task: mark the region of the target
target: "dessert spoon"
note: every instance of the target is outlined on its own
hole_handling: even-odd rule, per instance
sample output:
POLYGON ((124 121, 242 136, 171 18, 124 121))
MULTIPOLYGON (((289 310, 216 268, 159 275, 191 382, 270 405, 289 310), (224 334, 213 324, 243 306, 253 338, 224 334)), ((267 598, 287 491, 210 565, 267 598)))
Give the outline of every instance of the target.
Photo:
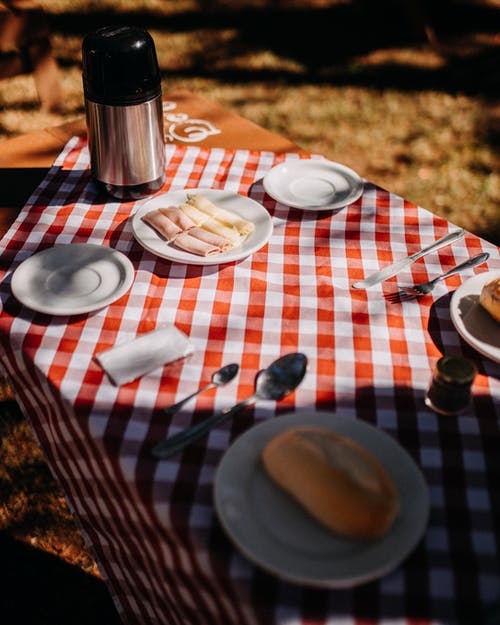
POLYGON ((259 400, 281 400, 298 386, 305 375, 307 364, 307 357, 301 353, 292 353, 279 358, 265 369, 259 371, 255 378, 255 391, 251 396, 235 405, 229 409, 206 419, 168 438, 154 446, 150 453, 155 457, 161 459, 169 457, 200 438, 210 431, 214 426, 218 425, 231 418, 245 407, 255 403, 259 400))
POLYGON ((163 412, 168 415, 172 415, 176 413, 191 399, 201 393, 213 388, 225 385, 235 377, 239 369, 239 364, 231 363, 214 372, 211 378, 211 382, 178 402, 164 409, 163 412))

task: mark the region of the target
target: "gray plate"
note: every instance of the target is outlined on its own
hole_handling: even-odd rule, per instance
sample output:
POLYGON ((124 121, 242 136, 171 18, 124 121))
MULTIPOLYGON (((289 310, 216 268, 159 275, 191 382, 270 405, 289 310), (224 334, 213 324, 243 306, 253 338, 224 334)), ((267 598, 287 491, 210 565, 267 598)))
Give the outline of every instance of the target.
POLYGON ((407 452, 392 438, 380 430, 364 422, 335 414, 303 411, 269 420, 253 427, 238 438, 225 454, 216 472, 214 490, 216 512, 224 529, 234 544, 248 559, 268 572, 289 581, 315 587, 338 588, 354 586, 382 576, 399 565, 414 548, 422 536, 427 525, 429 510, 429 499, 427 486, 421 472, 407 452), (393 478, 401 497, 401 511, 392 528, 384 538, 371 542, 354 541, 339 537, 325 529, 268 478, 260 462, 260 454, 265 444, 275 435, 297 425, 314 425, 328 428, 342 435, 350 437, 368 449, 382 464, 393 478))

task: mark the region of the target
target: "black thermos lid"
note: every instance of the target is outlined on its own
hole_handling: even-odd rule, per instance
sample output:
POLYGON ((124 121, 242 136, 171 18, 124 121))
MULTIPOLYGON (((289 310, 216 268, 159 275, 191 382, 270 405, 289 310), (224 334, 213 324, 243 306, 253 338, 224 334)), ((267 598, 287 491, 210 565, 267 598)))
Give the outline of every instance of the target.
POLYGON ((140 104, 161 94, 161 80, 154 42, 150 34, 141 28, 125 26, 114 27, 109 25, 86 35, 82 45, 82 61, 84 94, 87 99, 100 104, 115 105, 140 104))

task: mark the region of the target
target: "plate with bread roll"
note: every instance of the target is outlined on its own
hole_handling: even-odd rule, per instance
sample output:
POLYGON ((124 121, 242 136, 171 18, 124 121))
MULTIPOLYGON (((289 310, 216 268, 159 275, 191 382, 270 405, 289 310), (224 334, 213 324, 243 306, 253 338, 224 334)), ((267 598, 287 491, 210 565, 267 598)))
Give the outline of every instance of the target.
POLYGON ((142 204, 132 218, 132 227, 135 238, 144 248, 158 256, 175 262, 199 265, 210 265, 231 262, 243 259, 257 251, 266 244, 272 233, 272 223, 270 215, 262 205, 250 198, 225 190, 193 188, 160 194, 142 204))
POLYGON ((260 423, 243 433, 225 453, 217 469, 214 484, 214 504, 219 521, 236 548, 255 565, 288 582, 319 588, 348 588, 379 578, 397 567, 413 550, 426 530, 429 512, 428 489, 423 475, 409 454, 388 434, 361 420, 332 413, 301 411, 260 423))
POLYGON ((495 361, 500 363, 500 270, 495 270, 479 273, 462 283, 453 294, 450 303, 450 313, 452 321, 457 331, 465 341, 481 354, 495 361))

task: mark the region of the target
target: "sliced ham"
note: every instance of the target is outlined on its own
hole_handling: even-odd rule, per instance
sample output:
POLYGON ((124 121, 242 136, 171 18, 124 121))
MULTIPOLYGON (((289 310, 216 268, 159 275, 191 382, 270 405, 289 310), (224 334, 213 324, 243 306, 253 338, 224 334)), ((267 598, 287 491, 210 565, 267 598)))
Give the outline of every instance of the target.
POLYGON ((142 220, 148 224, 169 242, 173 241, 177 235, 181 233, 182 229, 164 214, 160 209, 149 211, 149 212, 142 216, 142 220))
POLYGON ((189 232, 184 232, 175 237, 174 245, 179 248, 190 253, 205 257, 220 253, 221 249, 217 246, 209 243, 191 235, 189 232))
POLYGON ((179 227, 181 231, 186 231, 193 227, 197 225, 192 219, 177 206, 172 206, 165 208, 159 208, 160 212, 173 222, 175 225, 179 227))
POLYGON ((218 248, 222 252, 226 251, 232 248, 233 246, 232 242, 225 238, 221 236, 206 230, 203 228, 197 227, 189 230, 189 235, 202 241, 218 248))

